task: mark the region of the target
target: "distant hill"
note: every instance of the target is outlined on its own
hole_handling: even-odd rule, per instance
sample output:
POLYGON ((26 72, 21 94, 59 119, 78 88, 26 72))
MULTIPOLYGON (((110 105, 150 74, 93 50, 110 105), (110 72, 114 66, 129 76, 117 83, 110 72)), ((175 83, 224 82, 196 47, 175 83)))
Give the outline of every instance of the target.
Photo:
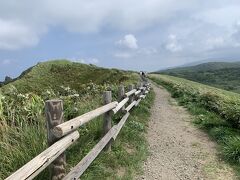
POLYGON ((55 91, 59 91, 61 88, 61 86, 69 87, 76 90, 80 90, 88 84, 90 83, 99 84, 103 85, 108 83, 111 84, 118 84, 132 80, 134 78, 137 79, 137 76, 133 77, 133 73, 131 72, 114 69, 109 69, 98 67, 94 65, 90 65, 64 60, 55 60, 51 61, 39 63, 23 72, 19 77, 4 85, 0 88, 3 90, 7 88, 12 85, 13 85, 17 88, 19 92, 24 93, 33 92, 38 94, 45 90, 49 89, 53 89, 55 91))
POLYGON ((6 76, 4 81, 2 82, 0 82, 0 87, 4 85, 5 84, 7 84, 13 81, 13 79, 11 77, 7 76, 6 76))
MULTIPOLYGON (((176 67, 174 67, 172 68, 185 67, 194 66, 206 63, 212 63, 210 62, 214 63, 218 62, 219 63, 225 63, 225 62, 229 63, 233 63, 237 62, 236 60, 232 59, 224 60, 224 58, 222 59, 218 59, 216 62, 216 59, 208 58, 210 59, 204 59, 197 61, 195 61, 187 63, 184 64, 176 67)), ((164 68, 167 69, 169 68, 164 68)))
POLYGON ((213 86, 227 90, 240 93, 240 62, 208 62, 210 63, 205 63, 194 66, 182 67, 170 69, 165 70, 157 71, 157 73, 170 75, 179 77, 187 79, 205 84, 213 86))

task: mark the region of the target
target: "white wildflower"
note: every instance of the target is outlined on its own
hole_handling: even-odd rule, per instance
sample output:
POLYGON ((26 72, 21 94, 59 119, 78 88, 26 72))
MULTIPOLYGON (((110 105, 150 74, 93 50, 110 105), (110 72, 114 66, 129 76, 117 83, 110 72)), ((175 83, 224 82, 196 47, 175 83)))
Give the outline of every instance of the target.
POLYGON ((68 97, 79 97, 79 94, 76 93, 72 95, 68 95, 68 97))
POLYGON ((65 88, 66 91, 70 91, 70 87, 69 86, 65 88))
POLYGON ((17 95, 17 97, 22 98, 26 98, 26 96, 20 93, 20 94, 17 95))
POLYGON ((48 90, 47 89, 46 94, 50 94, 49 95, 52 93, 48 90))

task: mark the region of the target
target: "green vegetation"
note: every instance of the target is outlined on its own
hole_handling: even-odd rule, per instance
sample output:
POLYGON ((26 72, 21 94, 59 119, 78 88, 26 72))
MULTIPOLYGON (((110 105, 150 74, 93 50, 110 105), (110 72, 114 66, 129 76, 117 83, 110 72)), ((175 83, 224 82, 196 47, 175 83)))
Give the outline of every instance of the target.
POLYGON ((159 71, 159 73, 179 77, 198 82, 227 90, 235 92, 240 93, 240 62, 231 63, 223 62, 213 62, 209 63, 206 63, 194 66, 186 67, 175 68, 167 70, 159 71))
MULTIPOLYGON (((125 85, 138 82, 138 77, 136 74, 113 69, 106 69, 65 61, 52 61, 38 64, 22 74, 18 79, 2 87, 0 91, 0 179, 4 179, 41 152, 47 147, 44 111, 44 101, 48 99, 59 98, 63 100, 64 104, 64 118, 67 120, 99 107, 102 103, 102 91, 111 89, 113 93, 113 99, 116 100, 117 96, 117 87, 121 82, 125 85)), ((154 96, 151 92, 146 100, 142 101, 139 107, 132 111, 131 116, 127 122, 113 146, 112 151, 108 153, 104 152, 98 157, 86 172, 81 179, 105 179, 109 178, 114 179, 129 179, 138 168, 139 163, 145 158, 146 152, 146 143, 143 134, 145 131, 150 107, 154 96)), ((80 137, 76 144, 71 147, 67 150, 67 171, 79 162, 100 139, 102 134, 102 118, 99 117, 89 123, 79 128, 80 137)), ((46 168, 36 179, 46 179, 48 175, 48 171, 46 168)), ((114 118, 114 123, 118 122, 120 118, 120 114, 114 118)))
MULTIPOLYGON (((81 179, 132 179, 142 166, 141 167, 141 163, 146 159, 148 153, 147 148, 146 140, 144 135, 147 129, 148 119, 150 115, 150 108, 153 102, 154 95, 152 91, 145 100, 141 102, 139 106, 131 112, 131 114, 129 118, 121 131, 119 136, 114 144, 110 153, 103 152, 101 155, 86 172, 81 179)), ((113 121, 118 122, 118 117, 113 121)))
POLYGON ((219 143, 220 153, 228 162, 232 164, 238 174, 240 179, 240 131, 239 127, 240 113, 240 94, 230 92, 194 82, 180 78, 164 75, 150 75, 151 79, 157 83, 167 88, 172 94, 172 96, 178 100, 179 104, 185 106, 193 114, 195 118, 194 123, 196 124, 210 134, 211 137, 219 143))
POLYGON ((3 91, 12 85, 15 86, 20 93, 29 93, 29 92, 33 93, 40 94, 48 89, 52 89, 56 92, 61 92, 62 88, 60 86, 69 87, 78 91, 83 91, 90 83, 99 84, 118 84, 123 82, 128 83, 132 81, 137 81, 137 75, 134 76, 133 73, 128 72, 115 69, 108 69, 102 68, 92 65, 88 65, 69 61, 65 60, 58 60, 54 61, 50 61, 42 63, 39 63, 35 66, 30 68, 22 73, 19 77, 15 79, 10 83, 2 87, 3 91))

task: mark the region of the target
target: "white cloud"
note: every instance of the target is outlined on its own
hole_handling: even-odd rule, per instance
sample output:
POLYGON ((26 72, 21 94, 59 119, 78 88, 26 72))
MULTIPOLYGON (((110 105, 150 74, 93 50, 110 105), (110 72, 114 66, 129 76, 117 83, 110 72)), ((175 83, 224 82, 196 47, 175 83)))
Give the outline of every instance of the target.
POLYGON ((206 47, 204 48, 211 49, 218 48, 224 46, 225 44, 226 43, 224 38, 222 37, 212 37, 206 40, 206 47))
POLYGON ((234 28, 234 31, 232 35, 232 39, 236 40, 235 41, 235 46, 239 47, 240 43, 240 21, 237 21, 234 26, 235 30, 234 28))
POLYGON ((21 23, 14 21, 7 21, 0 19, 0 49, 7 50, 13 50, 18 49, 22 47, 26 47, 33 46, 37 44, 39 40, 38 37, 38 35, 28 27, 21 23))
POLYGON ((202 21, 218 25, 219 26, 230 28, 232 28, 232 25, 235 23, 236 19, 236 18, 240 17, 240 6, 239 2, 238 4, 234 3, 236 4, 230 4, 214 8, 209 8, 205 10, 201 11, 193 16, 195 18, 202 21))
POLYGON ((113 54, 114 57, 119 58, 125 58, 123 59, 131 58, 135 57, 139 55, 146 56, 152 55, 157 53, 157 49, 153 47, 140 47, 138 46, 136 37, 132 34, 128 34, 124 36, 123 39, 120 40, 116 42, 116 46, 117 45, 122 48, 124 48, 119 51, 113 54))
POLYGON ((171 34, 168 36, 168 40, 165 46, 165 48, 171 52, 177 52, 182 51, 182 47, 178 41, 178 40, 175 34, 171 34))
MULTIPOLYGON (((208 50, 214 50, 215 48, 231 46, 239 47, 240 41, 240 30, 238 30, 232 25, 240 18, 240 4, 239 0, 214 0, 202 3, 202 0, 182 0, 180 4, 178 0, 123 0, 119 1, 113 0, 93 0, 89 1, 79 0, 44 0, 38 1, 22 0, 20 4, 18 0, 0 0, 0 50, 13 50, 35 46, 40 42, 41 36, 53 27, 76 33, 98 33, 105 38, 112 42, 120 34, 128 32, 132 32, 118 41, 118 45, 125 48, 119 50, 113 56, 123 58, 135 58, 141 56, 159 55, 160 49, 162 54, 187 53, 201 53, 208 50), (147 38, 147 34, 152 37, 147 43, 142 40, 147 38), (167 35, 173 33, 168 38, 167 35), (137 34, 137 39, 133 36, 137 34), (155 47, 153 49, 145 47, 155 47), (141 45, 137 44, 141 41, 141 45)), ((100 61, 89 58, 85 58, 81 62, 90 63, 97 63, 100 61)))
MULTIPOLYGON (((88 33, 95 33, 107 28, 116 31, 137 31, 149 27, 151 27, 157 23, 164 22, 180 10, 190 9, 194 3, 184 0, 180 3, 176 0, 171 0, 167 1, 163 0, 144 0, 140 1, 136 0, 131 1, 127 0, 118 1, 112 0, 93 0, 89 1, 77 0, 44 0, 38 1, 22 0, 20 4, 18 0, 0 0, 0 49, 8 49, 12 50, 26 47, 35 46, 39 41, 42 34, 52 27, 63 28, 71 32, 88 33)), ((130 36, 130 40, 132 39, 132 44, 128 44, 130 48, 138 48, 134 38, 130 36)))
POLYGON ((132 34, 128 34, 124 36, 123 39, 120 40, 115 43, 121 47, 132 49, 138 49, 138 46, 136 37, 132 34))

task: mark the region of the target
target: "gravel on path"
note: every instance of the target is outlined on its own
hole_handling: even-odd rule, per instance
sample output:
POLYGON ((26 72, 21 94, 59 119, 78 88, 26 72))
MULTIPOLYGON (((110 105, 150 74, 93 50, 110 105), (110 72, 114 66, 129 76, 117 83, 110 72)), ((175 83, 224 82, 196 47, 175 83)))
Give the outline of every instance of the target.
POLYGON ((210 139, 207 134, 193 125, 191 115, 182 107, 177 105, 177 103, 165 89, 159 86, 153 84, 152 87, 156 94, 156 97, 151 111, 151 115, 148 129, 147 138, 149 145, 150 154, 143 167, 143 175, 136 177, 136 179, 157 180, 155 179, 164 180, 173 180, 177 179, 186 180, 204 179, 215 180, 227 180, 236 179, 233 171, 229 166, 219 159, 217 155, 216 144, 212 141, 210 139))

